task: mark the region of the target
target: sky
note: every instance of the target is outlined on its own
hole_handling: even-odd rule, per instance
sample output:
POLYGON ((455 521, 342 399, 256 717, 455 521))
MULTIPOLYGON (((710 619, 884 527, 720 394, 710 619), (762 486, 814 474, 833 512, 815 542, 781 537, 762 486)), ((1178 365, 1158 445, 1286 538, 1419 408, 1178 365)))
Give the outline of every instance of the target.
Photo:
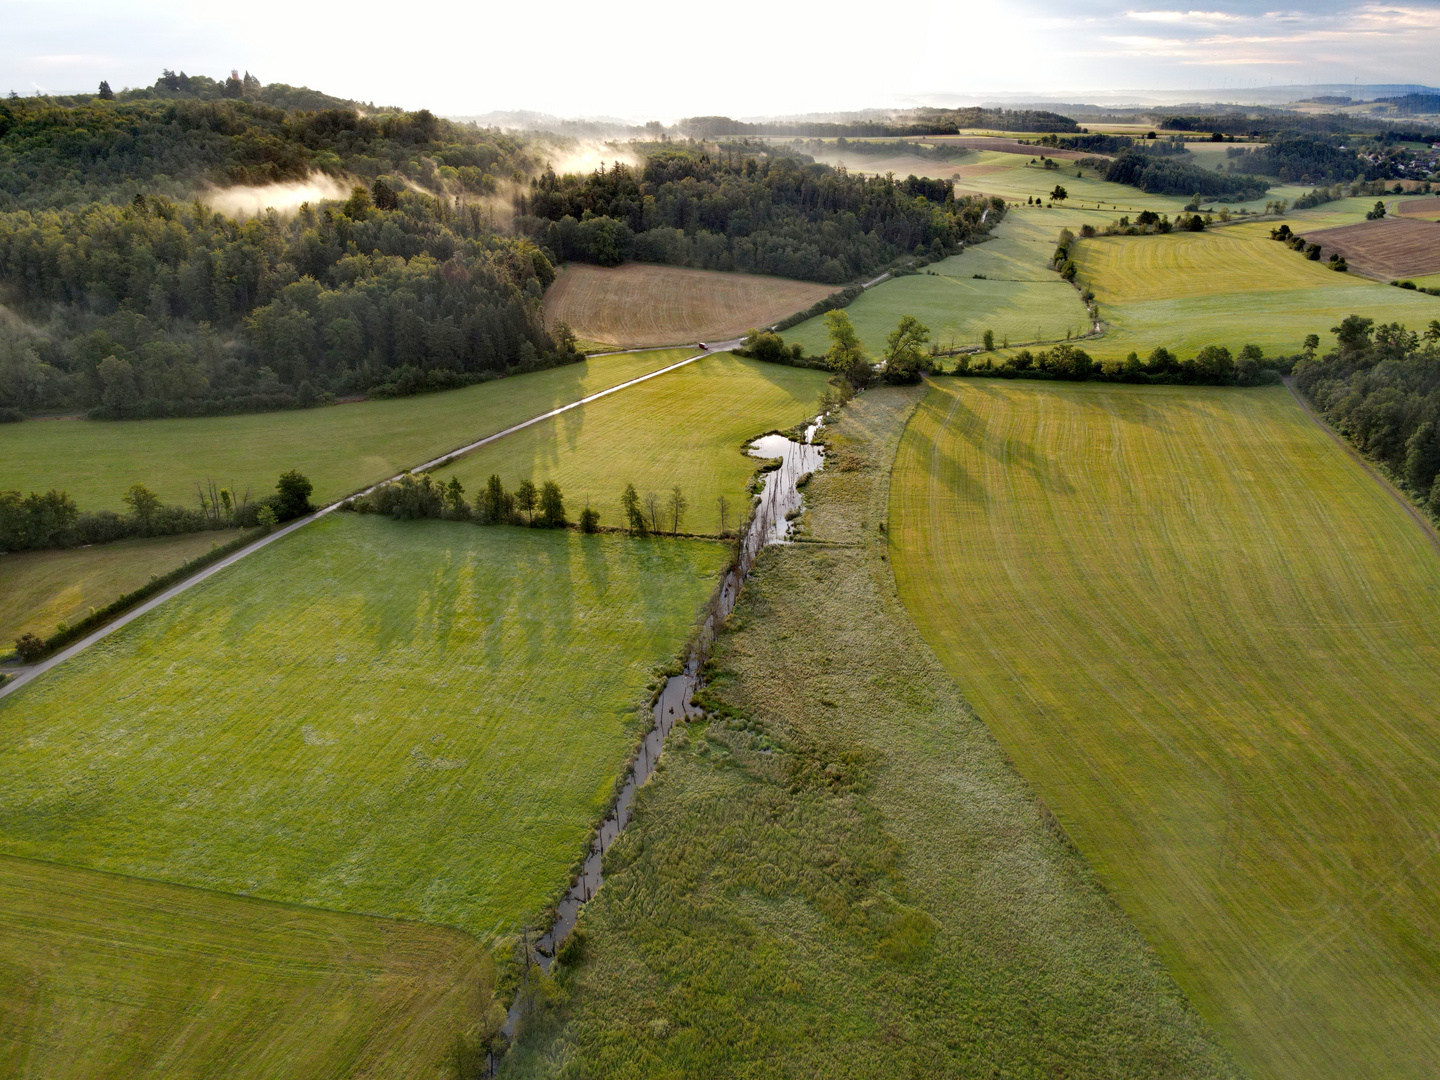
POLYGON ((257 0, 238 5, 152 0, 129 2, 0 0, 0 93, 61 93, 93 90, 104 77, 115 87, 150 85, 164 67, 221 78, 234 67, 269 82, 309 86, 338 96, 453 115, 524 109, 566 116, 616 116, 639 121, 697 115, 759 116, 935 103, 990 94, 1024 94, 1064 101, 1144 97, 1147 90, 1207 90, 1237 100, 1252 86, 1326 83, 1429 83, 1440 82, 1440 0, 1406 0, 1400 3, 1307 0, 1304 11, 1249 1, 1205 4, 1204 10, 1110 0, 1079 4, 1057 0, 913 0, 897 4, 736 0, 714 5, 632 0, 620 6, 562 0, 534 3, 467 2, 310 4, 257 0))

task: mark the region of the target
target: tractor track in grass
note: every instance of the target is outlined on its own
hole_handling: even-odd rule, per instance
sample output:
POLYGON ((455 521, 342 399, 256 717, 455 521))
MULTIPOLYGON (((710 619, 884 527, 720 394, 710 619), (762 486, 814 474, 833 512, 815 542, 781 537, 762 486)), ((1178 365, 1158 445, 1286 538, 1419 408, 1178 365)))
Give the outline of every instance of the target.
POLYGON ((328 504, 311 514, 291 522, 187 578, 50 657, 29 666, 0 671, 11 677, 0 689, 1 699, 169 600, 251 554, 334 511, 351 498, 366 494, 385 483, 392 482, 407 474, 416 474, 445 464, 474 450, 598 399, 681 368, 707 356, 732 349, 739 344, 739 339, 715 344, 679 362, 583 397, 488 435, 328 504))

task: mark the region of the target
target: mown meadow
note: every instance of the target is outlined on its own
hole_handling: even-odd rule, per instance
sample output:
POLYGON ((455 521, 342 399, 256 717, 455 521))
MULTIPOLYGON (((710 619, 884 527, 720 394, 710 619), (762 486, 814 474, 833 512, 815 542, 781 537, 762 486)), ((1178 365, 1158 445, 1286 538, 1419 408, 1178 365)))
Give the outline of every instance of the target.
POLYGON ((453 1076, 456 1047, 476 1043, 478 1032, 495 1025, 494 966, 483 944, 453 929, 294 907, 0 855, 0 1073, 8 1077, 83 1080, 104 1076, 267 1080, 279 1076, 319 1078, 453 1076))
POLYGON ((901 599, 977 711, 1199 1009, 1255 1078, 1428 1077, 1440 1048, 1440 916, 1433 902, 1440 880, 1434 852, 1440 812, 1432 796, 1440 752, 1440 556, 1429 535, 1279 387, 1247 390, 961 380, 938 382, 910 422, 894 466, 889 540, 901 599))
POLYGON ((883 530, 889 467, 905 421, 924 389, 888 387, 852 401, 827 435, 833 462, 807 485, 806 534, 812 541, 763 553, 714 654, 703 699, 712 717, 673 732, 656 774, 638 794, 633 823, 607 854, 605 884, 589 905, 536 1014, 504 1068, 513 1077, 988 1076, 1235 1077, 1234 1066, 1126 919, 1096 885, 1082 859, 1046 824, 1046 814, 915 630, 894 595, 883 530))
POLYGON ((515 932, 557 896, 647 719, 648 689, 656 668, 672 660, 729 554, 718 542, 663 540, 336 515, 301 529, 160 607, 0 702, 0 852, 316 907, 440 923, 484 937, 515 932))
MULTIPOLYGON (((1015 208, 994 229, 991 238, 925 268, 921 272, 886 281, 866 291, 845 309, 869 353, 880 355, 888 335, 903 315, 914 315, 932 331, 932 342, 945 349, 979 346, 987 329, 994 333, 997 344, 1055 340, 1089 333, 1091 324, 1078 292, 1049 266, 1061 220, 1045 209, 1015 208)), ((784 334, 786 342, 801 344, 807 355, 823 355, 829 343, 823 316, 803 322, 784 334)))
MULTIPOLYGON (((1228 226, 1203 232, 1144 236, 1101 236, 1076 242, 1072 255, 1078 268, 1077 282, 1094 291, 1106 333, 1083 347, 1099 359, 1118 360, 1135 350, 1142 358, 1160 345, 1189 357, 1210 344, 1226 345, 1234 352, 1249 342, 1261 346, 1269 355, 1299 353, 1307 334, 1318 334, 1323 340, 1346 315, 1360 313, 1379 322, 1400 322, 1417 329, 1440 315, 1440 299, 1335 271, 1269 238, 1272 221, 1228 226)), ((1298 218, 1290 222, 1293 230, 1304 233, 1298 218)))
POLYGON ((539 485, 552 480, 561 486, 572 521, 587 504, 599 512, 601 526, 624 526, 620 499, 626 485, 632 482, 642 498, 651 491, 664 498, 679 484, 689 507, 680 531, 711 533, 720 532, 719 496, 727 499, 727 530, 736 529, 748 512, 747 486, 759 463, 744 452, 746 443, 769 430, 789 428, 816 414, 816 397, 826 387, 827 373, 716 354, 608 397, 573 410, 483 447, 436 471, 439 481, 456 475, 469 493, 481 490, 490 474, 498 474, 508 489, 527 479, 539 485))
POLYGON ((196 484, 208 479, 259 498, 272 493, 276 475, 297 468, 314 482, 316 502, 328 502, 522 420, 694 355, 692 350, 661 350, 594 358, 584 362, 488 382, 456 390, 302 410, 217 417, 118 421, 46 421, 0 424, 0 490, 67 490, 82 510, 122 509, 121 496, 134 482, 144 483, 168 503, 196 504, 196 484))

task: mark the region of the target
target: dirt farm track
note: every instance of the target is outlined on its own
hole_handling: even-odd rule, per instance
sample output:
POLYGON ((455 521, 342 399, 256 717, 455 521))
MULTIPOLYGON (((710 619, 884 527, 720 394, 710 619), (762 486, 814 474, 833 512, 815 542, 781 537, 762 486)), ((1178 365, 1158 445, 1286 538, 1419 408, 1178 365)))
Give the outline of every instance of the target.
POLYGON ((546 325, 566 322, 580 339, 618 346, 643 347, 735 338, 752 328, 768 326, 834 292, 834 286, 763 276, 630 263, 611 269, 583 264, 569 264, 545 295, 546 325))

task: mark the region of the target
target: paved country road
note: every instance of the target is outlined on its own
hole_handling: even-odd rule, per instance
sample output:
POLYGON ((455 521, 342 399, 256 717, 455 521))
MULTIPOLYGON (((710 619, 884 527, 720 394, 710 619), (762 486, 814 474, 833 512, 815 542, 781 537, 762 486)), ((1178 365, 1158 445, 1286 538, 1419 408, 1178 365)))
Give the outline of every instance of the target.
MULTIPOLYGON (((0 689, 0 698, 7 696, 38 676, 60 664, 177 595, 266 546, 334 511, 352 495, 332 503, 307 516, 288 523, 169 588, 52 656, 34 665, 17 669, 0 669, 0 673, 13 674, 12 680, 0 689)), ((708 345, 705 350, 676 363, 571 402, 484 437, 410 469, 408 473, 419 473, 524 429, 601 398, 675 370, 711 354, 730 350, 740 344, 741 338, 708 345)), ((376 484, 356 494, 365 494, 384 483, 398 479, 402 473, 376 484)))

